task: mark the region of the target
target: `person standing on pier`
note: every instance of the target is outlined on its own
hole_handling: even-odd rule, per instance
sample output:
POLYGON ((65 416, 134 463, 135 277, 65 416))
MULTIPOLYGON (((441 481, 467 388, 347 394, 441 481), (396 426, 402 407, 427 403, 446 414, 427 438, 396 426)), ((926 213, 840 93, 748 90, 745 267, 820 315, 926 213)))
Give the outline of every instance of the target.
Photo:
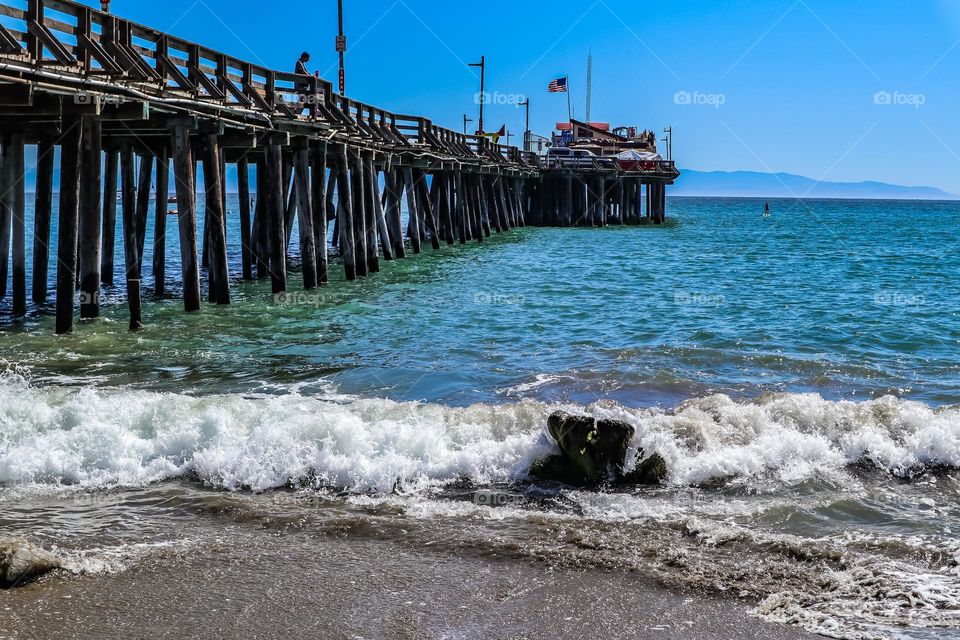
MULTIPOLYGON (((298 95, 299 113, 307 106, 307 102, 310 86, 309 81, 298 81, 294 84, 298 95)), ((295 75, 300 76, 306 76, 307 78, 311 75, 306 65, 310 61, 311 57, 308 52, 303 52, 297 62, 295 68, 295 75)))

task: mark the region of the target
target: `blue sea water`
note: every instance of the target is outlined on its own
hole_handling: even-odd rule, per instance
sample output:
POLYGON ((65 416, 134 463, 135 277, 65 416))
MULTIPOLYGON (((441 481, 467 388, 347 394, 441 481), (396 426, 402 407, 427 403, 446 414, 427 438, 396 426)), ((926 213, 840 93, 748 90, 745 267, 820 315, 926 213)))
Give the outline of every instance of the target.
MULTIPOLYGON (((528 228, 387 263, 370 278, 348 283, 335 263, 329 287, 300 292, 294 246, 289 295, 275 298, 267 282, 241 283, 236 215, 228 222, 233 304, 184 315, 179 298, 176 217, 167 226, 169 298, 144 305, 144 331, 128 333, 122 286, 105 291, 104 317, 55 338, 50 308, 32 310, 25 320, 9 320, 9 298, 0 305, 0 355, 9 369, 0 382, 0 502, 51 499, 64 491, 147 491, 183 480, 205 490, 259 494, 293 486, 326 496, 356 518, 389 517, 450 528, 450 538, 494 545, 582 559, 570 541, 537 540, 549 518, 600 539, 598 566, 631 562, 689 584, 708 585, 756 598, 756 615, 843 637, 946 637, 960 627, 960 545, 957 541, 960 451, 960 292, 956 202, 771 200, 772 217, 764 218, 762 199, 671 198, 668 225, 595 229, 528 228), (665 487, 635 492, 547 491, 527 485, 529 463, 553 449, 544 432, 546 415, 559 408, 629 421, 638 430, 633 449, 663 454, 671 473, 665 487), (504 504, 463 502, 463 486, 504 491, 504 504)), ((61 541, 29 501, 5 522, 22 533, 61 541)), ((152 296, 152 225, 144 265, 145 298, 152 296)), ((117 242, 117 283, 122 283, 122 243, 117 242)))
MULTIPOLYGON (((960 266, 954 227, 960 206, 934 202, 774 201, 772 217, 764 220, 758 200, 679 198, 670 201, 671 223, 664 228, 522 229, 476 244, 427 252, 413 259, 383 264, 383 272, 360 283, 346 283, 335 264, 330 287, 276 301, 265 284, 235 284, 233 308, 207 307, 200 316, 184 316, 176 298, 146 305, 144 334, 126 335, 121 242, 115 260, 119 287, 104 292, 118 303, 106 308, 106 322, 80 326, 72 340, 50 340, 52 320, 42 313, 2 330, 3 354, 17 364, 33 366, 36 375, 84 376, 75 364, 89 359, 99 378, 156 389, 247 391, 278 383, 334 382, 347 393, 462 405, 523 395, 551 400, 566 399, 584 403, 607 397, 635 406, 670 406, 689 397, 716 392, 751 398, 765 391, 816 392, 830 399, 865 399, 891 394, 940 406, 960 401, 960 378, 955 357, 960 338, 960 282, 953 276, 960 266)), ((176 291, 180 268, 175 216, 167 228, 168 288, 176 291)), ((230 226, 231 275, 240 277, 238 227, 230 226)), ((143 263, 147 299, 153 282, 151 242, 143 263)), ((300 289, 294 267, 290 292, 300 289)))

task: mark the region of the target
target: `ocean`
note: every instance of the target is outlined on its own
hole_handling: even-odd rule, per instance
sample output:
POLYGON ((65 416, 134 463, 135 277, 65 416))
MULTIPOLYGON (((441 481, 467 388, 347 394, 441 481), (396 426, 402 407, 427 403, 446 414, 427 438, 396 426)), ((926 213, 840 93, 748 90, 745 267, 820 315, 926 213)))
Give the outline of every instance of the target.
MULTIPOLYGON (((324 637, 556 637, 590 619, 583 611, 538 622, 532 613, 550 592, 552 612, 580 592, 601 620, 615 615, 613 601, 646 584, 672 602, 729 603, 757 635, 811 632, 842 638, 960 638, 960 393, 960 257, 956 232, 960 203, 773 199, 769 219, 757 199, 671 198, 667 225, 594 229, 527 228, 387 264, 380 273, 351 284, 335 264, 329 287, 302 293, 294 268, 289 295, 276 300, 267 282, 241 283, 237 225, 229 227, 233 304, 186 316, 179 300, 175 218, 168 224, 168 299, 145 303, 143 332, 128 333, 122 286, 105 292, 104 317, 55 338, 50 310, 34 310, 25 321, 9 321, 9 297, 0 310, 0 534, 50 549, 66 569, 17 592, 0 592, 0 637, 30 637, 14 630, 17 619, 36 619, 40 636, 57 637, 46 612, 115 614, 108 601, 130 599, 131 608, 179 597, 169 586, 220 574, 229 590, 191 592, 191 605, 236 619, 227 602, 248 598, 251 581, 268 590, 261 603, 298 602, 306 579, 342 595, 339 611, 369 601, 384 610, 410 612, 396 619, 352 611, 352 632, 324 617, 324 637), (660 453, 669 474, 661 486, 587 490, 533 482, 527 473, 534 461, 557 450, 546 432, 546 417, 559 410, 627 421, 637 430, 630 450, 660 453), (461 611, 495 607, 470 591, 480 562, 500 620, 515 620, 515 633, 461 611), (253 559, 276 576, 315 572, 271 590, 259 570, 239 570, 253 559), (444 601, 442 617, 430 599, 444 601)), ((670 632, 631 612, 637 636, 615 625, 603 637, 684 637, 682 613, 670 632)), ((153 281, 149 230, 144 279, 148 299, 153 281)), ((122 282, 122 243, 117 242, 117 283, 122 282)), ((273 618, 250 615, 251 629, 273 618)))

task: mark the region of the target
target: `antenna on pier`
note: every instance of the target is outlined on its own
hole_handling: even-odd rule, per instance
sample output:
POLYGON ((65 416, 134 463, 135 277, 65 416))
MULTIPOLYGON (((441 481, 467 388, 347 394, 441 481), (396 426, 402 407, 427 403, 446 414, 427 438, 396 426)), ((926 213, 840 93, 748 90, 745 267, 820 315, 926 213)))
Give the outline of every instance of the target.
POLYGON ((592 60, 592 48, 588 54, 587 69, 587 78, 586 101, 586 121, 589 125, 591 121, 592 83, 592 69, 593 65, 592 60))

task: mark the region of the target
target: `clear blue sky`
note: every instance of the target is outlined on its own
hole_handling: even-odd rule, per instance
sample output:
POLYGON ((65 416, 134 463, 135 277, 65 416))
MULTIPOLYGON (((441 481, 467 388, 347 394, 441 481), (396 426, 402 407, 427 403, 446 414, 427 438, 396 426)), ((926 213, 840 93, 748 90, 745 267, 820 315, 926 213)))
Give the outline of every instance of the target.
MULTIPOLYGON (((587 52, 592 48, 594 59, 593 120, 675 130, 674 156, 683 167, 710 170, 786 171, 829 180, 878 180, 910 185, 926 184, 960 194, 960 2, 948 0, 882 0, 871 2, 824 0, 674 0, 666 3, 629 0, 489 0, 475 3, 426 0, 344 0, 350 48, 347 60, 348 95, 395 111, 430 116, 436 123, 460 129, 464 112, 475 117, 478 76, 464 64, 488 56, 488 92, 531 96, 533 131, 547 135, 556 121, 567 117, 565 96, 545 93, 549 80, 569 73, 577 115, 583 117, 587 52), (875 104, 878 91, 903 104, 875 104)), ((302 48, 314 54, 310 66, 335 81, 336 1, 256 2, 252 0, 113 0, 113 12, 251 60, 283 69, 291 68, 302 48)), ((485 127, 491 131, 504 122, 518 136, 523 131, 523 110, 506 104, 489 106, 485 127)))

